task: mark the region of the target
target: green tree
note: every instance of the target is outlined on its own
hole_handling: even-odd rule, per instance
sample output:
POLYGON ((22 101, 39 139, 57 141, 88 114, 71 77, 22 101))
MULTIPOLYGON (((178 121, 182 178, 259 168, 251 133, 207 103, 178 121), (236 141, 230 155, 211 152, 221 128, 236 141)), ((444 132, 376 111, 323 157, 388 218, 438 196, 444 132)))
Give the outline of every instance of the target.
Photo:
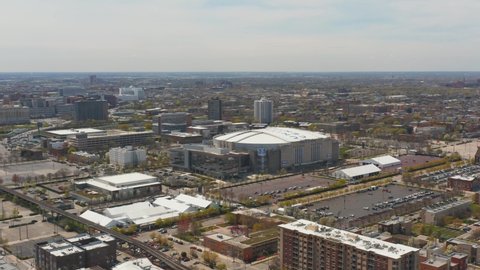
POLYGON ((216 266, 218 258, 218 255, 214 252, 208 251, 204 251, 202 255, 202 257, 204 261, 210 268, 214 268, 216 266))
POLYGON ((18 208, 13 208, 12 213, 12 217, 18 217, 19 216, 19 212, 18 208))
MULTIPOLYGON (((231 225, 235 225, 236 223, 236 218, 235 214, 234 214, 230 212, 224 215, 224 219, 227 224, 231 225)), ((480 210, 479 208, 479 212, 480 214, 480 210)))
POLYGON ((227 270, 227 268, 225 264, 224 263, 220 263, 216 265, 216 269, 219 270, 227 270))

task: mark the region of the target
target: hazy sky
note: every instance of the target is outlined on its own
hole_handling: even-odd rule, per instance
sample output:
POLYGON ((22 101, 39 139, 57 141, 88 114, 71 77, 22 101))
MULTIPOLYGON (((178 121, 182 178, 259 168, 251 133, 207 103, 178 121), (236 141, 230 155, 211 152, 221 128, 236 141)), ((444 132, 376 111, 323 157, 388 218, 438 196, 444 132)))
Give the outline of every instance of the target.
POLYGON ((189 0, 0 0, 0 72, 23 71, 381 71, 451 71, 480 70, 480 0, 189 0))

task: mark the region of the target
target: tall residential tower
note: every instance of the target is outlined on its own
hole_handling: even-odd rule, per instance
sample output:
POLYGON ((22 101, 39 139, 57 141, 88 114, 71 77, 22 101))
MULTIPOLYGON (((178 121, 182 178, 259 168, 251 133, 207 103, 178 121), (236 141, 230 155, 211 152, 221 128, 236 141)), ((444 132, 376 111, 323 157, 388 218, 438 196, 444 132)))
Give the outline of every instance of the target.
POLYGON ((267 99, 263 97, 259 100, 255 100, 254 103, 254 118, 257 123, 269 124, 273 122, 273 101, 267 99))
POLYGON ((222 100, 221 100, 217 97, 215 98, 213 98, 208 101, 208 119, 211 120, 222 120, 222 100))

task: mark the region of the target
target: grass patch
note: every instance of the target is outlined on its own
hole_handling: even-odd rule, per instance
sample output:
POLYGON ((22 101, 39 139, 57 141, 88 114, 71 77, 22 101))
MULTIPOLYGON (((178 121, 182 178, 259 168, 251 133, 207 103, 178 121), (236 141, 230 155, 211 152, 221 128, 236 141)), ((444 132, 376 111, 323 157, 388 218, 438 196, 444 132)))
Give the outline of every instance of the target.
POLYGON ((419 223, 415 224, 414 224, 412 228, 412 232, 416 235, 423 235, 436 237, 442 241, 444 241, 451 238, 454 238, 464 233, 464 232, 458 230, 454 230, 449 228, 441 227, 429 224, 419 223))
POLYGON ((242 242, 243 244, 247 244, 249 245, 259 243, 273 238, 277 238, 279 234, 279 232, 277 228, 272 228, 270 229, 261 231, 253 233, 252 232, 249 236, 250 239, 247 240, 242 242))
POLYGON ((188 233, 184 233, 175 235, 175 237, 185 241, 188 242, 193 243, 199 241, 200 239, 199 237, 194 235, 190 232, 186 232, 188 233))
POLYGON ((202 227, 200 230, 201 233, 203 233, 213 230, 217 228, 217 226, 210 226, 206 227, 202 227))
POLYGON ((289 223, 295 221, 295 219, 293 218, 288 217, 279 215, 278 215, 274 217, 276 218, 275 219, 281 220, 282 222, 289 223))

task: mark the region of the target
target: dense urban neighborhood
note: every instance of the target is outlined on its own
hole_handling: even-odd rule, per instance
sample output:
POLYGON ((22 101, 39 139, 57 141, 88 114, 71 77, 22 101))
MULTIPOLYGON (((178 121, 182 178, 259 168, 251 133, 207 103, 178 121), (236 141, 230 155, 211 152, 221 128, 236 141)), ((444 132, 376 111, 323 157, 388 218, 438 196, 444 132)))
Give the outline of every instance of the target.
POLYGON ((480 73, 430 72, 366 73, 23 73, 0 73, 0 125, 1 269, 33 269, 46 270, 69 269, 239 269, 262 270, 332 269, 455 270, 480 269, 480 73))

